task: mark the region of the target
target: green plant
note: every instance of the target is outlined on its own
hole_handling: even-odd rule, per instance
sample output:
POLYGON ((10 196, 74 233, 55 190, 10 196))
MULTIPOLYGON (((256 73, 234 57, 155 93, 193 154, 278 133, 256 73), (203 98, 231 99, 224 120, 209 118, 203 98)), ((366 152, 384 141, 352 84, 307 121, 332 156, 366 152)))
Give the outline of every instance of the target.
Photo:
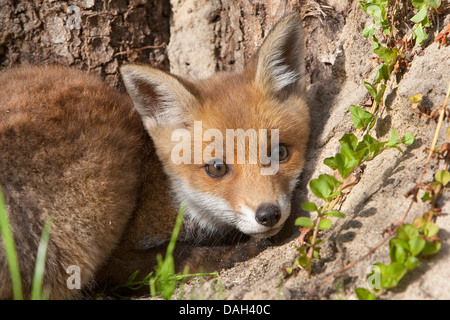
POLYGON ((17 256, 16 248, 10 225, 8 216, 4 205, 3 194, 0 188, 0 229, 6 256, 11 278, 13 290, 13 296, 15 300, 23 300, 22 286, 18 261, 17 256))
POLYGON ((374 300, 377 295, 381 295, 386 290, 395 287, 408 271, 415 269, 420 263, 419 256, 425 256, 432 255, 438 252, 442 246, 438 236, 439 231, 439 227, 427 219, 430 213, 426 213, 423 218, 416 218, 412 224, 403 224, 398 227, 396 231, 396 237, 391 238, 389 242, 390 254, 389 254, 391 263, 388 265, 381 263, 377 263, 373 265, 371 273, 366 276, 367 281, 375 293, 372 293, 368 290, 364 288, 356 288, 356 293, 359 300, 374 300))
MULTIPOLYGON (((22 284, 21 280, 20 271, 15 243, 12 232, 11 227, 4 203, 2 192, 0 187, 0 234, 5 250, 7 263, 8 263, 13 290, 13 296, 14 300, 22 300, 23 298, 22 284)), ((46 256, 49 239, 52 220, 48 218, 45 223, 42 233, 36 259, 31 291, 31 300, 39 300, 48 299, 48 292, 43 292, 42 289, 45 270, 46 256)))
POLYGON ((136 278, 141 271, 138 270, 131 274, 126 283, 112 287, 107 289, 107 292, 121 298, 129 298, 118 294, 119 289, 126 288, 130 290, 138 290, 144 287, 149 286, 152 298, 161 297, 167 300, 171 299, 175 290, 180 283, 186 279, 194 277, 204 277, 202 276, 214 277, 218 276, 216 272, 210 273, 201 273, 189 274, 187 267, 181 275, 175 273, 175 266, 173 254, 178 236, 182 225, 184 214, 186 207, 183 203, 180 208, 167 250, 164 259, 161 254, 158 254, 157 259, 157 265, 154 272, 149 273, 143 280, 136 280, 136 278))
POLYGON ((37 254, 36 259, 33 279, 31 293, 31 300, 44 300, 48 299, 49 292, 43 292, 42 288, 45 269, 46 257, 48 244, 49 240, 52 220, 50 216, 46 221, 43 229, 37 254))
MULTIPOLYGON (((310 272, 312 257, 319 258, 319 250, 314 247, 322 242, 316 238, 318 230, 332 226, 328 220, 323 226, 321 222, 331 212, 340 219, 346 215, 332 209, 338 203, 342 190, 354 186, 358 181, 357 175, 350 175, 364 162, 370 161, 387 149, 395 148, 401 151, 400 144, 411 145, 414 141, 414 136, 408 132, 400 140, 396 129, 392 129, 389 140, 381 142, 370 136, 370 132, 385 109, 384 99, 387 83, 392 76, 408 66, 402 50, 408 48, 407 42, 411 41, 412 35, 397 41, 393 39, 396 12, 398 0, 390 8, 388 0, 370 0, 359 2, 363 11, 369 14, 374 20, 363 29, 363 37, 372 38, 372 50, 378 57, 372 61, 380 61, 374 83, 365 82, 364 86, 368 91, 372 100, 370 113, 363 107, 353 105, 349 107, 353 122, 358 132, 363 130, 362 139, 358 140, 357 135, 352 133, 346 134, 340 139, 341 149, 335 156, 325 159, 324 163, 335 171, 334 176, 322 175, 310 182, 311 191, 326 203, 319 207, 313 203, 303 203, 302 208, 307 211, 318 212, 316 221, 303 217, 296 219, 296 224, 303 227, 300 232, 298 249, 299 255, 296 263, 310 272), (385 45, 375 37, 377 30, 381 30, 382 37, 387 40, 385 45), (304 238, 311 230, 314 230, 305 247, 304 238)), ((439 229, 432 221, 440 213, 440 209, 436 208, 436 200, 450 180, 450 174, 447 170, 450 159, 450 143, 445 143, 440 149, 435 146, 445 113, 450 91, 450 84, 444 104, 429 118, 435 119, 439 117, 438 124, 424 169, 414 188, 407 195, 414 195, 411 203, 407 209, 401 222, 392 232, 398 231, 398 235, 390 242, 391 258, 391 265, 376 264, 384 287, 394 286, 404 275, 406 270, 411 270, 418 265, 417 255, 432 255, 440 249, 438 234, 439 229), (414 220, 414 224, 407 224, 405 221, 412 206, 417 199, 417 192, 423 186, 422 181, 427 167, 435 150, 439 152, 439 157, 446 160, 446 169, 435 174, 436 182, 429 184, 421 201, 431 201, 432 209, 421 218, 414 220)), ((420 10, 413 18, 419 33, 415 34, 416 44, 422 43, 425 38, 419 31, 429 25, 428 14, 431 8, 439 7, 440 1, 413 1, 413 5, 420 10)), ((350 262, 340 269, 328 275, 319 283, 318 287, 341 272, 349 269, 369 256, 390 239, 387 238, 356 260, 350 262)), ((376 298, 376 294, 362 288, 356 288, 356 293, 359 299, 372 300, 376 298)), ((424 112, 419 103, 423 97, 419 94, 409 98, 413 103, 413 108, 418 108, 422 115, 424 112)), ((286 268, 287 273, 293 272, 294 268, 286 268)), ((307 295, 312 298, 315 288, 307 295)), ((450 128, 447 133, 450 140, 450 128)))
MULTIPOLYGON (((395 1, 394 8, 391 13, 392 17, 391 21, 388 20, 389 6, 389 0, 369 0, 359 2, 362 10, 373 18, 372 23, 366 25, 362 33, 364 37, 368 38, 374 36, 377 29, 381 30, 387 35, 391 35, 393 31, 393 22, 397 4, 395 1)), ((411 3, 418 11, 410 20, 414 23, 412 36, 415 40, 417 44, 421 44, 428 38, 428 34, 426 33, 425 28, 430 27, 429 16, 429 12, 433 9, 438 9, 441 5, 441 0, 412 0, 411 3)))
POLYGON ((413 6, 419 10, 410 20, 415 23, 413 29, 414 39, 416 40, 416 44, 420 44, 429 37, 427 33, 426 34, 425 28, 430 26, 429 18, 428 16, 431 8, 438 9, 441 5, 441 0, 412 0, 413 6))
MULTIPOLYGON (((399 140, 397 131, 393 129, 389 140, 380 142, 366 133, 359 142, 355 134, 344 134, 339 141, 341 145, 340 152, 333 157, 325 158, 324 163, 332 169, 337 170, 344 181, 337 180, 334 176, 327 174, 322 174, 316 179, 311 180, 309 184, 311 191, 319 198, 326 202, 321 207, 312 202, 307 202, 302 204, 302 209, 311 212, 317 212, 317 217, 316 221, 306 217, 300 217, 296 219, 295 224, 304 228, 313 229, 313 234, 306 243, 306 248, 303 246, 298 247, 299 256, 296 261, 296 264, 307 270, 309 275, 311 270, 311 262, 313 258, 320 259, 320 245, 322 240, 317 238, 317 235, 320 230, 326 230, 332 227, 332 221, 328 217, 345 218, 345 214, 337 210, 333 209, 342 190, 342 186, 346 185, 344 182, 355 169, 364 163, 373 159, 387 149, 395 148, 401 151, 399 144, 410 145, 414 142, 414 138, 412 134, 407 133, 399 140)), ((362 128, 368 125, 369 121, 363 121, 359 107, 353 106, 358 115, 353 117, 353 121, 356 127, 360 126, 362 128)))
MULTIPOLYGON (((356 131, 364 131, 360 139, 353 133, 346 133, 339 139, 340 151, 333 156, 325 159, 323 163, 339 174, 322 174, 316 179, 311 180, 309 184, 311 191, 325 203, 320 206, 314 203, 308 202, 302 204, 302 210, 318 213, 315 221, 309 218, 301 217, 296 219, 295 224, 309 230, 313 230, 313 234, 305 244, 302 238, 298 248, 299 256, 296 260, 296 264, 307 270, 309 275, 311 271, 311 262, 313 258, 320 258, 320 245, 322 240, 317 237, 319 231, 329 229, 332 225, 331 217, 344 218, 345 214, 333 208, 339 200, 342 190, 353 184, 351 174, 363 164, 372 160, 386 150, 394 148, 402 152, 401 145, 409 146, 416 140, 410 132, 400 138, 396 129, 392 129, 389 141, 379 141, 369 134, 385 108, 384 99, 387 84, 395 70, 399 57, 403 57, 403 53, 398 48, 385 46, 374 36, 378 28, 386 35, 391 35, 393 30, 393 19, 389 22, 389 2, 385 0, 370 0, 359 2, 361 9, 372 17, 372 22, 365 27, 362 33, 365 38, 372 38, 372 50, 377 56, 380 62, 376 74, 374 83, 364 82, 365 87, 372 101, 370 112, 361 106, 351 105, 349 108, 356 131)), ((396 10, 397 2, 394 6, 394 11, 396 10)), ((306 236, 305 231, 300 236, 306 236)), ((396 14, 392 12, 392 18, 396 14)))

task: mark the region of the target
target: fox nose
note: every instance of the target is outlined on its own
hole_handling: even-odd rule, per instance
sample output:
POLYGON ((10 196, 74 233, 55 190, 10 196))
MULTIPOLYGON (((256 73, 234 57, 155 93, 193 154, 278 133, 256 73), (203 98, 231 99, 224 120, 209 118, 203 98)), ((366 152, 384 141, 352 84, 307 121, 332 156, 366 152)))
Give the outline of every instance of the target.
POLYGON ((255 218, 258 223, 264 226, 271 227, 275 225, 280 219, 281 218, 281 214, 280 210, 278 206, 273 204, 262 204, 257 208, 255 218))

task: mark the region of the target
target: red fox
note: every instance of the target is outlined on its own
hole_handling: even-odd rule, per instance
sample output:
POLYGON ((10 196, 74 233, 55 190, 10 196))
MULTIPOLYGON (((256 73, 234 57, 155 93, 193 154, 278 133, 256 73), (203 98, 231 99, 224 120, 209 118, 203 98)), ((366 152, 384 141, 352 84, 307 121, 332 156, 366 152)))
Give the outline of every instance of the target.
MULTIPOLYGON (((244 253, 231 246, 214 246, 238 234, 247 235, 251 238, 269 238, 280 230, 290 213, 290 198, 303 166, 309 132, 309 111, 306 103, 301 20, 297 15, 289 15, 278 23, 264 41, 258 52, 240 72, 220 72, 208 79, 198 80, 185 79, 142 65, 125 65, 120 69, 128 95, 114 91, 93 75, 61 66, 21 67, 4 71, 0 75, 0 182, 17 250, 24 296, 30 293, 37 250, 45 221, 52 216, 52 226, 48 245, 43 287, 52 299, 78 298, 82 291, 104 282, 121 284, 137 269, 144 275, 152 271, 156 263, 156 255, 167 245, 181 202, 186 204, 185 217, 175 253, 176 266, 219 270, 233 262, 256 253, 251 245, 244 253), (259 140, 258 156, 253 163, 238 161, 252 156, 245 146, 253 137, 252 132, 268 138, 259 140), (80 286, 75 288, 67 283, 72 269, 80 272, 80 286), (231 135, 232 149, 218 136, 227 137, 232 133, 245 132, 244 139, 231 135), (273 170, 263 173, 272 161, 277 162, 273 170), (192 139, 181 148, 181 136, 192 139)), ((0 299, 12 298, 12 286, 3 244, 0 240, 0 299)))

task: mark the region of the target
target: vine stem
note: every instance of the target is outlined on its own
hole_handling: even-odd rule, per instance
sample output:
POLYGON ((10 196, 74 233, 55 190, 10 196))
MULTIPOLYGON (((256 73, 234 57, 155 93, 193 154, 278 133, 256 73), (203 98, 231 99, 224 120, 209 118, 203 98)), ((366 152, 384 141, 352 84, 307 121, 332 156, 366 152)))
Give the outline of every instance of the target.
POLYGON ((436 129, 430 149, 427 158, 425 166, 419 179, 417 183, 417 185, 421 183, 426 172, 428 166, 430 162, 436 146, 440 131, 440 130, 442 126, 446 108, 448 104, 448 100, 450 95, 450 81, 449 83, 445 99, 444 104, 440 107, 441 111, 436 129))
MULTIPOLYGON (((323 215, 319 214, 318 215, 317 220, 313 233, 311 242, 311 246, 308 252, 308 259, 312 260, 313 255, 318 232, 319 230, 319 224, 323 217, 323 215)), ((325 212, 329 210, 332 210, 341 197, 341 194, 337 196, 330 202, 324 207, 323 212, 325 212)))

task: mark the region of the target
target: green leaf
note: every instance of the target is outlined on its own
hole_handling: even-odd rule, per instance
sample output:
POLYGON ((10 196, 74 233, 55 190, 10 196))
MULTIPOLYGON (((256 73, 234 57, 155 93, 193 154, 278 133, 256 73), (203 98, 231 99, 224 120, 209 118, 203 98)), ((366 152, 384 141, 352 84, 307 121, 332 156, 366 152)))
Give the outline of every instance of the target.
POLYGON ((436 9, 440 7, 441 5, 441 0, 425 0, 425 2, 427 5, 436 9))
POLYGON ((313 253, 313 257, 316 259, 320 259, 320 254, 319 254, 320 252, 320 248, 318 247, 314 247, 313 253))
POLYGON ((348 145, 343 145, 341 148, 341 152, 337 154, 336 155, 335 157, 337 166, 340 173, 343 179, 344 178, 345 179, 360 162, 360 159, 356 158, 356 154, 353 150, 352 151, 348 145))
POLYGON ((330 229, 332 225, 332 221, 329 219, 322 219, 319 223, 319 227, 318 225, 319 230, 326 230, 330 229))
POLYGON ((420 44, 429 37, 428 36, 428 35, 424 30, 422 26, 422 24, 418 24, 416 28, 414 30, 414 34, 416 39, 416 43, 419 44, 420 44))
POLYGON ((420 23, 422 21, 427 17, 428 7, 426 6, 422 6, 418 13, 411 18, 410 20, 416 23, 420 23))
POLYGON ((358 129, 366 127, 370 122, 372 118, 372 114, 364 109, 354 105, 350 105, 349 109, 352 114, 352 119, 355 126, 358 129))
POLYGON ((381 84, 380 88, 376 96, 375 97, 375 101, 376 105, 379 105, 381 101, 385 91, 386 87, 384 84, 381 84))
POLYGON ((404 224, 397 229, 397 236, 398 238, 408 242, 409 240, 414 238, 418 236, 419 234, 419 232, 413 225, 409 224, 404 224))
POLYGON ((408 270, 412 270, 420 264, 420 263, 419 259, 413 256, 409 256, 406 260, 404 264, 405 266, 408 270))
POLYGON ((311 202, 306 202, 301 204, 301 207, 303 210, 311 212, 318 211, 318 209, 315 203, 311 202))
POLYGON ((389 80, 390 76, 390 72, 387 64, 386 62, 379 65, 376 76, 376 81, 374 82, 378 83, 382 81, 380 80, 385 80, 385 81, 389 80))
POLYGON ((392 129, 391 134, 391 136, 388 142, 387 141, 387 146, 389 147, 393 147, 397 144, 398 138, 398 134, 396 130, 397 129, 392 129))
POLYGON ((423 0, 412 0, 412 3, 414 7, 420 10, 425 3, 425 1, 423 0))
POLYGON ((396 238, 392 238, 389 242, 390 252, 390 256, 391 262, 397 262, 402 263, 406 260, 407 254, 409 250, 409 246, 407 242, 401 239, 396 238))
POLYGON ((329 157, 323 160, 324 164, 331 168, 332 170, 336 170, 337 168, 337 164, 335 158, 336 157, 329 157))
POLYGON ((310 218, 304 217, 300 217, 295 220, 295 225, 307 228, 314 228, 314 224, 313 222, 310 218))
POLYGON ((368 2, 364 1, 360 1, 358 4, 360 5, 363 12, 367 13, 368 2))
POLYGON ((374 27, 374 25, 370 24, 371 25, 366 25, 362 32, 362 35, 366 38, 372 37, 375 33, 376 31, 374 27))
POLYGON ((375 54, 381 59, 385 62, 392 63, 395 61, 396 57, 396 53, 392 50, 386 47, 382 46, 379 42, 375 41, 373 41, 372 49, 375 54))
POLYGON ((422 94, 418 93, 412 96, 409 96, 408 98, 411 102, 416 103, 420 102, 422 99, 422 94))
POLYGON ((385 288, 388 289, 393 287, 397 285, 397 284, 403 277, 406 273, 407 272, 407 268, 401 263, 395 262, 388 266, 386 274, 385 274, 387 282, 385 284, 385 288))
POLYGON ((417 236, 409 240, 408 244, 409 244, 411 254, 414 256, 418 255, 424 248, 426 244, 426 241, 422 238, 419 236, 417 236))
POLYGON ((450 172, 446 170, 439 170, 435 175, 435 177, 436 181, 445 187, 450 181, 450 172))
POLYGON ((355 291, 356 294, 358 299, 361 300, 375 300, 376 298, 375 294, 374 294, 368 290, 364 288, 356 288, 355 291))
POLYGON ((432 237, 436 236, 439 232, 439 227, 432 222, 428 221, 422 226, 424 235, 431 238, 432 237))
POLYGON ((422 197, 421 199, 423 203, 424 202, 425 202, 429 200, 433 200, 434 199, 434 195, 432 198, 430 195, 428 191, 426 191, 422 197))
POLYGON ((339 141, 341 145, 342 146, 347 145, 349 146, 351 150, 356 150, 356 147, 358 143, 358 139, 357 138, 354 134, 350 133, 347 133, 343 135, 339 141))
POLYGON ((406 145, 411 145, 415 140, 414 135, 410 133, 407 133, 402 137, 401 142, 402 143, 406 145))
POLYGON ((362 150, 366 149, 368 150, 367 161, 373 160, 374 158, 384 150, 383 148, 387 142, 379 142, 368 134, 366 134, 363 138, 363 140, 358 144, 357 149, 358 150, 362 150))
POLYGON ((364 85, 374 99, 376 98, 377 94, 377 90, 374 86, 367 82, 364 82, 364 85))
POLYGON ((332 198, 332 193, 334 193, 336 188, 340 185, 343 184, 337 180, 332 176, 327 174, 321 174, 323 175, 319 175, 318 179, 315 179, 311 180, 309 184, 312 192, 318 197, 322 199, 328 200, 332 198))
POLYGON ((427 242, 424 249, 422 250, 421 254, 424 256, 431 255, 436 253, 440 250, 441 246, 441 242, 439 241, 436 241, 432 242, 427 242))
POLYGON ((339 218, 345 218, 346 216, 345 214, 337 210, 329 210, 324 212, 325 215, 331 216, 339 218))

